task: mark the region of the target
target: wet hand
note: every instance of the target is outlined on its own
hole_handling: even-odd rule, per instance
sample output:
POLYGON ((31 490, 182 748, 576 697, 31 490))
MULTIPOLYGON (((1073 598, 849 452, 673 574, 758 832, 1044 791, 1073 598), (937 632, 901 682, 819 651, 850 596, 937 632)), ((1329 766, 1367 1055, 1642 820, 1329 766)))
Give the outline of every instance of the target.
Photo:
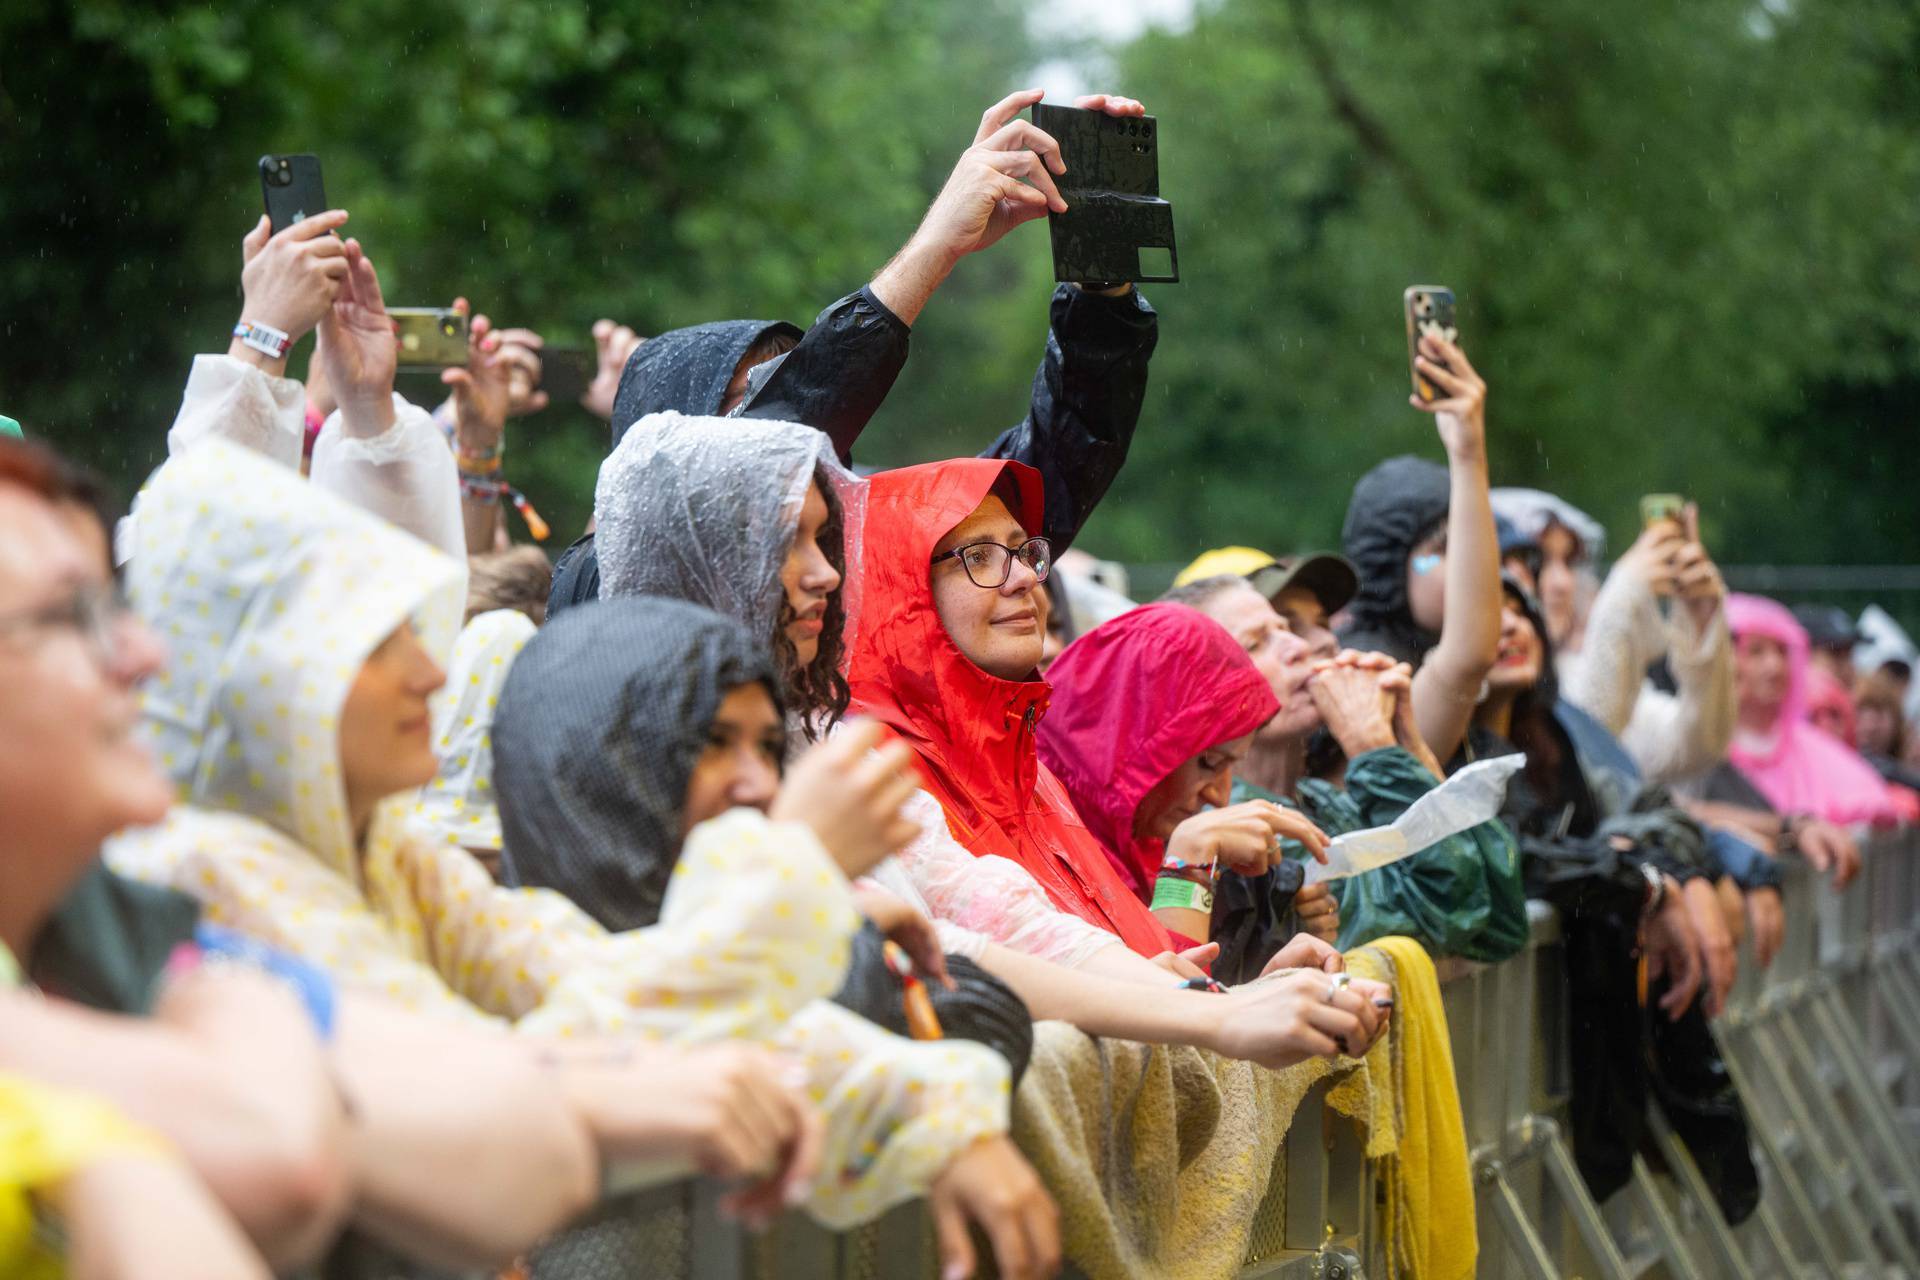
POLYGON ((1392 695, 1383 696, 1381 687, 1383 672, 1351 662, 1329 659, 1316 662, 1307 688, 1328 729, 1351 761, 1366 752, 1396 744, 1389 717, 1392 695))
MULTIPOLYGON (((1280 971, 1292 969, 1311 969, 1331 974, 1345 971, 1344 957, 1331 945, 1330 939, 1303 932, 1294 936, 1274 955, 1260 973, 1263 978, 1280 971)), ((1324 889, 1326 886, 1308 886, 1313 889, 1324 889)), ((1299 901, 1296 897, 1296 910, 1299 901)))
POLYGON ((597 369, 594 377, 579 400, 583 408, 603 420, 611 421, 618 389, 626 364, 644 340, 631 328, 604 317, 594 323, 592 331, 595 344, 597 369))
POLYGON ((348 434, 376 435, 391 427, 394 420, 393 391, 398 349, 392 320, 386 309, 376 270, 356 239, 346 240, 347 275, 330 309, 317 325, 318 355, 348 434))
POLYGON ((988 248, 1016 226, 1053 212, 1063 212, 1068 208, 1053 179, 1066 171, 1055 139, 1017 115, 1043 98, 1042 90, 1024 90, 1007 96, 984 113, 972 145, 961 156, 943 189, 935 198, 914 238, 920 248, 935 251, 950 264, 969 254, 988 248))
POLYGON ((853 887, 856 907, 886 938, 900 946, 912 962, 917 975, 953 991, 955 985, 947 969, 945 954, 934 926, 928 918, 902 899, 872 884, 862 883, 853 887))
POLYGON ((1417 348, 1416 367, 1423 376, 1440 391, 1440 398, 1430 402, 1411 394, 1409 399, 1414 408, 1436 415, 1436 426, 1450 458, 1459 461, 1482 461, 1485 456, 1485 417, 1487 385, 1474 369, 1461 347, 1434 334, 1422 335, 1417 348))
POLYGON ((1340 925, 1338 905, 1330 886, 1324 883, 1303 886, 1295 896, 1293 907, 1304 933, 1329 945, 1337 940, 1340 925))
POLYGON ((331 232, 348 222, 345 210, 331 210, 303 220, 274 235, 269 221, 264 215, 243 241, 243 320, 277 328, 296 341, 312 330, 330 310, 349 273, 346 245, 331 232))
POLYGON ((1284 859, 1281 840, 1292 839, 1304 845, 1315 858, 1324 863, 1328 836, 1303 815, 1267 800, 1257 800, 1203 812, 1178 824, 1168 841, 1165 854, 1190 866, 1218 865, 1248 877, 1260 875, 1284 859))

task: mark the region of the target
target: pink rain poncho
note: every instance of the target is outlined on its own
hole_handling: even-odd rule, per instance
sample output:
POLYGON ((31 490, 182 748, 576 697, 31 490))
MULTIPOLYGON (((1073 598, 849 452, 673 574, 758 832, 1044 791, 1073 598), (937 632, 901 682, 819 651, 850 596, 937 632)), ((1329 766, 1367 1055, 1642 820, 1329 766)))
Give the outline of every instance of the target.
POLYGON ((1809 678, 1809 642, 1806 632, 1783 605, 1762 597, 1734 594, 1726 602, 1727 618, 1736 643, 1750 634, 1770 638, 1785 646, 1790 666, 1787 696, 1773 727, 1763 736, 1744 730, 1738 732, 1728 753, 1733 763, 1782 814, 1809 814, 1838 824, 1896 822, 1899 811, 1885 783, 1858 754, 1805 719, 1809 678))

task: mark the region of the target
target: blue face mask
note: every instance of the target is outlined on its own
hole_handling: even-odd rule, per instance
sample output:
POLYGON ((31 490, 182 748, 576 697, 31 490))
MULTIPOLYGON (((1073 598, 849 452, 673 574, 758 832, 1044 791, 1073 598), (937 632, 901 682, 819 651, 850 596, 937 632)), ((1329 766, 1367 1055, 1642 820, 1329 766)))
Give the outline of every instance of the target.
POLYGON ((1426 576, 1443 564, 1444 556, 1438 553, 1429 553, 1415 556, 1411 561, 1411 571, 1418 576, 1426 576))

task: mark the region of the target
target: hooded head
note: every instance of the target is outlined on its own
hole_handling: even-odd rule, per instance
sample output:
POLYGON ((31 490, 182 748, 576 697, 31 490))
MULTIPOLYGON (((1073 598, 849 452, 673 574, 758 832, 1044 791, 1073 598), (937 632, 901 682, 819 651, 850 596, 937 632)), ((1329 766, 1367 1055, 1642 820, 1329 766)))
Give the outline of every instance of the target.
POLYGON ((595 496, 601 599, 646 595, 685 599, 736 619, 773 651, 800 711, 836 717, 846 708, 846 684, 840 668, 859 587, 858 559, 866 486, 837 463, 829 438, 814 429, 790 423, 689 417, 667 412, 641 421, 602 466, 595 496))
MULTIPOLYGON (((869 481, 863 598, 886 604, 866 617, 851 651, 848 676, 857 708, 884 721, 920 748, 923 759, 936 758, 961 771, 980 754, 972 749, 982 722, 1007 729, 1020 718, 1036 719, 1047 703, 1048 686, 1037 678, 1007 678, 990 674, 965 655, 946 629, 933 598, 931 561, 937 545, 997 491, 1007 496, 1010 515, 1028 532, 1041 527, 1044 500, 1040 475, 1024 464, 968 458, 884 472, 869 481)), ((994 796, 1010 801, 1016 787, 1032 785, 1031 772, 1023 780, 978 778, 994 796)))
POLYGON ((668 411, 703 415, 724 415, 730 412, 729 393, 743 360, 757 349, 767 351, 769 359, 798 342, 804 332, 785 321, 730 320, 671 330, 641 343, 628 360, 617 389, 612 419, 612 444, 617 447, 631 425, 649 414, 668 411))
MULTIPOLYGON (((1603 527, 1584 512, 1552 494, 1528 488, 1498 488, 1489 494, 1497 520, 1507 522, 1515 543, 1525 547, 1539 603, 1557 644, 1572 645, 1577 641, 1585 622, 1584 614, 1598 585, 1592 566, 1604 558, 1605 534, 1603 527)), ((1510 544, 1503 538, 1503 560, 1510 544)))
MULTIPOLYGON (((1206 754, 1253 733, 1279 710, 1279 702, 1248 656, 1221 624, 1184 604, 1159 603, 1143 606, 1093 629, 1070 645, 1048 671, 1054 703, 1040 729, 1040 759, 1062 781, 1088 828, 1136 892, 1149 890, 1160 864, 1165 836, 1138 831, 1137 818, 1148 795, 1196 758, 1209 764, 1206 754)), ((1202 794, 1200 804, 1225 805, 1230 763, 1199 780, 1217 794, 1202 794)), ((1181 818, 1190 798, 1176 797, 1167 818, 1181 818)))
POLYGON ((1443 567, 1409 566, 1413 548, 1443 524, 1449 512, 1450 490, 1447 468, 1419 457, 1399 456, 1377 465, 1356 484, 1343 525, 1344 552, 1359 573, 1359 590, 1348 609, 1350 620, 1339 637, 1347 647, 1385 652, 1399 660, 1419 664, 1438 641, 1438 634, 1416 623, 1409 600, 1409 572, 1443 573, 1443 567))
POLYGON ((1898 813, 1882 779, 1852 749, 1804 720, 1808 699, 1809 642, 1805 631, 1787 608, 1770 599, 1735 593, 1726 598, 1726 615, 1735 645, 1736 695, 1740 704, 1740 722, 1729 751, 1730 759, 1782 814, 1810 814, 1837 823, 1892 820, 1898 813))
MULTIPOLYGON (((947 586, 961 591, 957 562, 931 563, 935 550, 995 495, 1024 532, 1042 528, 1043 494, 1039 473, 1021 463, 969 458, 881 473, 870 482, 864 583, 865 599, 886 604, 865 618, 848 667, 855 708, 892 728, 915 749, 923 778, 943 809, 950 835, 973 854, 1008 856, 1034 875, 1056 906, 1110 931, 1141 954, 1154 955, 1170 947, 1166 932, 1118 875, 1081 820, 1061 784, 1038 760, 1035 729, 1048 709, 1049 686, 1035 674, 994 674, 970 659, 946 629, 933 576, 944 572, 947 586)), ((979 643, 1006 658, 1030 641, 1033 662, 1040 653, 1037 612, 1032 635, 985 636, 979 643)), ((965 586, 1000 604, 974 612, 979 623, 1002 605, 1013 608, 1031 574, 999 592, 965 586)))
POLYGON ((477 615, 461 630, 450 661, 446 693, 434 710, 434 744, 441 765, 437 778, 422 791, 415 812, 416 824, 452 845, 497 853, 503 843, 494 795, 491 733, 499 698, 514 660, 537 629, 531 619, 516 609, 499 609, 477 615))
POLYGON ((704 608, 676 600, 633 598, 601 602, 564 613, 526 644, 508 677, 493 731, 494 784, 504 837, 503 869, 510 884, 555 888, 611 930, 622 931, 654 924, 681 846, 689 785, 723 701, 737 687, 759 683, 779 707, 776 680, 766 649, 737 622, 704 608))
MULTIPOLYGON (((168 461, 144 489, 127 578, 133 607, 158 630, 170 653, 169 663, 143 690, 143 727, 183 803, 240 814, 274 827, 339 874, 355 877, 357 842, 350 823, 341 733, 349 695, 375 650, 409 622, 427 654, 444 661, 463 614, 465 568, 426 544, 244 449, 215 441, 168 461)), ((374 817, 397 822, 411 809, 411 796, 394 795, 374 817)))

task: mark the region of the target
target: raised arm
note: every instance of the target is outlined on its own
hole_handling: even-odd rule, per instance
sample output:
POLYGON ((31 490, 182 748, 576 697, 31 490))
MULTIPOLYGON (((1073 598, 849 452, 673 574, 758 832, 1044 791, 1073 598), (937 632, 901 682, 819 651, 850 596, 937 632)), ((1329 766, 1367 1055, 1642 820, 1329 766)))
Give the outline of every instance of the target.
POLYGON ((1418 361, 1421 373, 1446 394, 1432 403, 1410 396, 1413 407, 1433 413, 1448 456, 1450 487, 1445 570, 1445 611, 1439 642, 1413 678, 1413 703, 1420 734, 1437 758, 1449 759, 1463 740, 1485 680, 1497 656, 1501 610, 1498 541, 1490 503, 1485 442, 1486 385, 1458 346, 1434 335, 1422 336, 1418 361))

